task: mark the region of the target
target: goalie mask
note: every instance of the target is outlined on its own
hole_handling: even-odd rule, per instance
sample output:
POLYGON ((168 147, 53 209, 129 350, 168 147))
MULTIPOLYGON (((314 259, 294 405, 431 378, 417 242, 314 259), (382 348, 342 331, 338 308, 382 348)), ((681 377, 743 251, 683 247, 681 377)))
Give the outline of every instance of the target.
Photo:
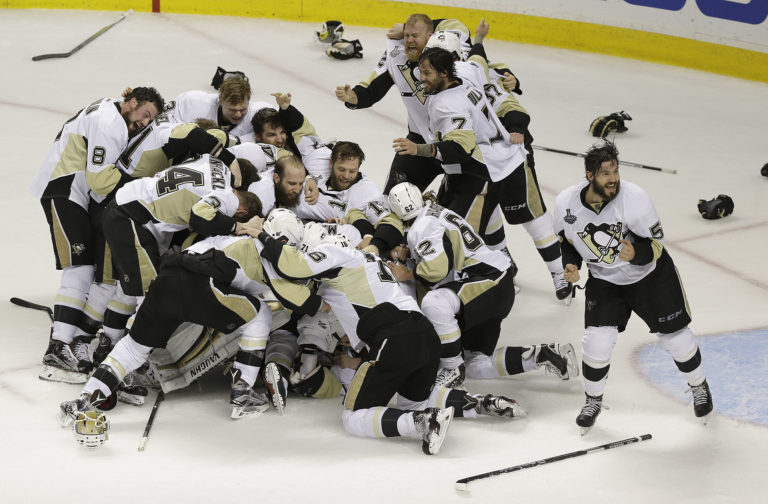
POLYGON ((109 422, 103 413, 96 411, 82 411, 77 413, 73 426, 73 434, 76 441, 84 447, 93 449, 102 445, 108 438, 109 422))
POLYGON ((403 221, 407 221, 416 217, 423 207, 424 203, 422 195, 418 188, 414 185, 408 182, 404 182, 394 186, 390 191, 389 196, 389 203, 391 211, 397 215, 403 221))
POLYGON ((442 30, 433 33, 426 44, 425 48, 431 48, 435 47, 443 49, 447 51, 453 55, 455 59, 459 61, 463 60, 463 53, 461 49, 461 43, 459 35, 453 32, 442 30))
POLYGON ((268 216, 263 225, 263 230, 274 238, 282 241, 291 246, 297 247, 301 245, 303 238, 304 230, 304 226, 300 219, 290 210, 283 208, 276 208, 271 211, 268 216))

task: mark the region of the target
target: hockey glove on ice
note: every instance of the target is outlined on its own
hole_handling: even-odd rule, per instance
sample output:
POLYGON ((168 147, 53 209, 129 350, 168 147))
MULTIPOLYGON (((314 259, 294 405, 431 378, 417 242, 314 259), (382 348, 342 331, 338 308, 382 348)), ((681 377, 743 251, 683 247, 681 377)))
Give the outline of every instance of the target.
POLYGON ((590 128, 590 133, 595 137, 604 138, 612 131, 621 133, 628 130, 623 121, 633 120, 628 114, 622 111, 605 116, 601 116, 592 121, 590 128))
POLYGON ((703 218, 710 220, 722 218, 731 214, 734 209, 734 202, 729 196, 721 194, 717 197, 708 201, 702 200, 698 200, 698 209, 703 218))
POLYGON ((326 50, 326 54, 330 57, 343 60, 354 58, 363 58, 362 52, 363 48, 359 40, 351 40, 342 39, 336 42, 335 42, 326 50))

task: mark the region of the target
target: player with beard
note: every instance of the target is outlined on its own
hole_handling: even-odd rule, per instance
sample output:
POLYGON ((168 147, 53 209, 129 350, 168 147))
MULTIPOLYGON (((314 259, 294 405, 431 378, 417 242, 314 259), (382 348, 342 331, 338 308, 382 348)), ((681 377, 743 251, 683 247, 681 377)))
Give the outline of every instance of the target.
POLYGON ((163 108, 165 102, 154 88, 138 87, 124 91, 122 100, 110 98, 98 100, 85 107, 66 122, 59 132, 31 186, 31 190, 41 201, 51 234, 57 269, 62 270, 62 280, 54 305, 54 321, 50 343, 43 358, 44 368, 40 377, 47 380, 83 383, 90 368, 86 342, 74 339, 75 332, 81 321, 86 298, 94 277, 94 267, 98 245, 95 241, 93 227, 98 217, 90 214, 93 199, 98 204, 132 177, 115 168, 115 162, 129 140, 149 124, 163 108))
POLYGON ((301 205, 308 205, 305 197, 304 184, 313 182, 311 176, 307 174, 306 170, 300 159, 293 155, 285 155, 276 161, 273 169, 260 173, 261 179, 248 185, 248 191, 257 195, 262 202, 263 214, 268 214, 273 208, 284 207, 292 210, 301 205))
POLYGON ((585 331, 582 338, 582 366, 587 400, 576 420, 584 434, 592 427, 602 408, 602 399, 610 364, 610 357, 619 333, 624 331, 632 311, 641 317, 674 360, 677 367, 685 376, 692 395, 695 415, 705 423, 713 408, 712 397, 703 371, 701 353, 689 325, 691 321, 690 312, 678 272, 663 243, 664 235, 659 217, 647 193, 634 183, 620 181, 617 149, 613 143, 605 141, 588 149, 585 157, 586 181, 562 191, 556 199, 555 226, 561 240, 566 279, 573 283, 579 282, 581 262, 586 261, 589 273, 585 289, 585 331))

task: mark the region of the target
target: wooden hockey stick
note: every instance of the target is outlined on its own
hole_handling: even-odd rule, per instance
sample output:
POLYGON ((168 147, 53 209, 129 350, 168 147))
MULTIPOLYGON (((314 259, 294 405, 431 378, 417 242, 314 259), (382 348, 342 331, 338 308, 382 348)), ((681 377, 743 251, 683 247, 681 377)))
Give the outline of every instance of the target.
MULTIPOLYGON (((657 167, 643 164, 620 160, 618 164, 634 167, 652 170, 672 174, 676 174, 678 170, 657 167)), ((532 147, 535 149, 562 154, 584 158, 586 154, 541 146, 533 145, 532 147)))
POLYGON ((134 10, 130 9, 125 13, 115 22, 102 28, 70 51, 66 53, 56 53, 44 54, 32 57, 32 61, 37 61, 56 58, 66 58, 72 55, 84 47, 98 37, 125 19, 134 10))
POLYGON ((157 396, 151 412, 143 434, 140 440, 138 447, 138 452, 143 452, 156 414, 160 404, 164 399, 164 393, 161 389, 157 396))
POLYGON ((30 302, 16 297, 10 298, 10 302, 18 306, 47 312, 52 322, 54 321, 52 309, 50 307, 30 302))
POLYGON ((618 441, 597 446, 587 449, 559 455, 536 461, 510 467, 498 470, 480 474, 457 480, 455 486, 458 491, 468 492, 468 483, 477 480, 517 471, 566 459, 580 456, 599 451, 602 451, 627 445, 651 439, 652 434, 643 435, 618 441))

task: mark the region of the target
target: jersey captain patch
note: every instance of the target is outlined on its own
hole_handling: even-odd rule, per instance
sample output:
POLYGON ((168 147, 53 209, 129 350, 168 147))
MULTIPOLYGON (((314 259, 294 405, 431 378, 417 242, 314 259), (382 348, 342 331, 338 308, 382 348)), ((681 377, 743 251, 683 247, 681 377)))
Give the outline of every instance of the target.
POLYGON ((588 223, 582 231, 577 234, 597 258, 588 258, 587 260, 592 263, 603 262, 611 265, 618 257, 620 241, 623 237, 622 234, 623 226, 621 222, 614 224, 605 223, 597 225, 593 223, 588 223))

